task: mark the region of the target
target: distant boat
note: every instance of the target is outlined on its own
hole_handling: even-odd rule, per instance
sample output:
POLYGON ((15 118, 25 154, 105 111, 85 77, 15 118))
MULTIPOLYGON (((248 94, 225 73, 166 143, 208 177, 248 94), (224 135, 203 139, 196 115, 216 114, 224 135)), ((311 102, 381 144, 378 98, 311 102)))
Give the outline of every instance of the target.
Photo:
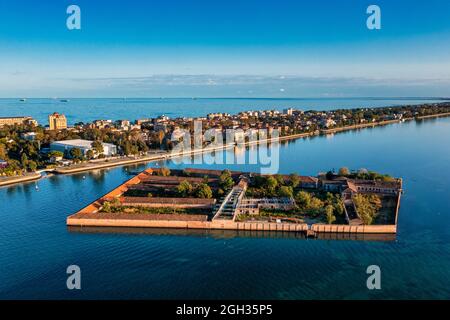
POLYGON ((23 98, 21 98, 20 101, 23 102, 27 101, 27 99, 23 98))
POLYGON ((60 102, 69 102, 69 100, 67 99, 60 99, 60 102))

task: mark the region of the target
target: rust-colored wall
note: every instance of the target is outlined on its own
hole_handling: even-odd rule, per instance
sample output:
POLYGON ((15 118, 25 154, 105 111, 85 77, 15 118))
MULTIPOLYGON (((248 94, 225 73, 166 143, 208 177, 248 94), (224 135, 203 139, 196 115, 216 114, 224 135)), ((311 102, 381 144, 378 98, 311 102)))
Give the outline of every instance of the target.
POLYGON ((321 233, 396 233, 396 225, 338 225, 318 224, 314 224, 311 226, 311 230, 321 233))
POLYGON ((162 220, 142 220, 120 219, 93 219, 75 218, 67 217, 67 225, 72 226, 99 226, 130 227, 180 228, 197 229, 213 229, 236 230, 263 231, 276 231, 295 232, 306 231, 309 227, 305 224, 275 223, 263 223, 247 222, 245 223, 221 220, 217 221, 184 221, 162 220))

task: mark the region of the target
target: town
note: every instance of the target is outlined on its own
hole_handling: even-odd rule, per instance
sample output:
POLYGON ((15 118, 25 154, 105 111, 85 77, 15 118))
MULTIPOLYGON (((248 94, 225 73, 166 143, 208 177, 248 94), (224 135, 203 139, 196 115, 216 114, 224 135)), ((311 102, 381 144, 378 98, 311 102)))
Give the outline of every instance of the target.
POLYGON ((316 177, 299 175, 295 173, 288 175, 262 175, 257 173, 223 170, 214 170, 187 168, 183 170, 163 168, 148 168, 71 216, 67 217, 67 225, 87 227, 142 227, 202 229, 301 232, 313 237, 318 233, 395 233, 402 189, 402 179, 392 177, 363 169, 354 171, 342 167, 337 173, 330 172, 320 173, 316 177))
MULTIPOLYGON (((226 130, 232 129, 244 132, 243 143, 248 142, 251 136, 257 136, 263 131, 267 132, 269 139, 277 131, 277 139, 293 139, 315 135, 324 134, 420 119, 450 115, 450 102, 375 108, 341 109, 328 111, 300 110, 289 108, 284 110, 248 111, 233 115, 226 113, 211 113, 204 117, 192 118, 180 117, 172 119, 164 115, 154 118, 130 120, 98 120, 88 123, 79 122, 69 126, 65 115, 54 112, 48 116, 48 125, 38 124, 36 120, 28 116, 0 118, 0 186, 39 178, 42 171, 61 173, 70 173, 127 164, 142 161, 150 161, 169 158, 169 154, 183 139, 182 132, 194 132, 194 122, 201 122, 203 130, 213 130, 224 138, 226 130)), ((202 147, 208 147, 208 142, 204 141, 202 147)))

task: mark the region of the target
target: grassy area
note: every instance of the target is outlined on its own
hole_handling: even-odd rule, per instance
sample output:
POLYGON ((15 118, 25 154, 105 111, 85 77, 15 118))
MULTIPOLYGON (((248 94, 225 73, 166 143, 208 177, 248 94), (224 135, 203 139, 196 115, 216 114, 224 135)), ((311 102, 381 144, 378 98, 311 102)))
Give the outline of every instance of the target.
POLYGON ((192 215, 199 214, 210 214, 210 212, 203 209, 179 208, 159 207, 159 208, 132 206, 127 206, 113 205, 105 202, 101 211, 99 212, 114 213, 118 213, 141 214, 194 214, 192 215))

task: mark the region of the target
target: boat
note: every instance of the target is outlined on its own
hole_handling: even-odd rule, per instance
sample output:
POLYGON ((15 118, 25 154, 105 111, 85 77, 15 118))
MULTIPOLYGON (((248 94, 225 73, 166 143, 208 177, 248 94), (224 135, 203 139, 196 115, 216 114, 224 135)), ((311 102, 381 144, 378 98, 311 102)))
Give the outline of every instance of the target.
POLYGON ((22 97, 19 101, 24 102, 28 100, 24 98, 23 99, 22 97))
POLYGON ((69 102, 69 100, 67 99, 60 99, 60 102, 69 102))

